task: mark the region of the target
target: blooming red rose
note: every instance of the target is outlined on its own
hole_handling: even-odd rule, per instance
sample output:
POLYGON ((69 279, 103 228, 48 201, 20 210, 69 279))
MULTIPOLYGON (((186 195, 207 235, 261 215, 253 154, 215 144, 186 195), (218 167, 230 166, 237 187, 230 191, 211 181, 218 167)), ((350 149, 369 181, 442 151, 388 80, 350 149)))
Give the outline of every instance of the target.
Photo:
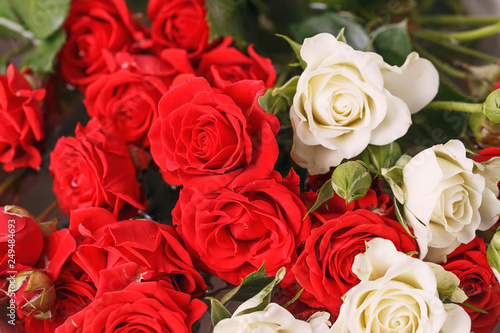
POLYGON ((21 73, 11 63, 7 69, 7 75, 0 75, 0 163, 3 163, 3 169, 8 172, 16 168, 29 166, 34 169, 38 170, 42 160, 40 153, 34 145, 36 141, 42 140, 44 136, 42 111, 39 101, 43 100, 45 93, 44 89, 33 90, 31 86, 21 73))
POLYGON ((169 281, 175 289, 200 297, 207 288, 201 275, 194 267, 190 256, 173 227, 156 223, 149 220, 129 220, 117 222, 111 214, 103 209, 96 208, 71 211, 70 228, 73 232, 80 229, 87 238, 80 244, 73 257, 73 261, 85 271, 100 293, 100 287, 109 285, 116 282, 117 275, 103 274, 104 270, 134 262, 136 267, 128 267, 133 278, 137 270, 143 280, 161 279, 169 281))
POLYGON ((135 169, 125 143, 120 133, 113 128, 104 127, 97 119, 91 119, 85 127, 78 124, 75 133, 75 137, 61 137, 50 155, 50 162, 49 169, 54 180, 53 191, 58 198, 61 209, 67 214, 73 209, 88 207, 103 207, 111 211, 116 216, 129 214, 133 216, 137 215, 137 210, 145 208, 135 173, 135 169), (136 209, 134 214, 132 207, 136 209))
POLYGON ((222 93, 215 93, 204 78, 194 78, 178 86, 171 88, 161 99, 158 107, 159 117, 154 123, 148 135, 151 146, 151 153, 165 180, 172 185, 182 185, 206 192, 210 192, 229 184, 233 187, 247 184, 254 179, 265 178, 272 170, 278 155, 278 148, 275 136, 279 129, 279 122, 274 115, 265 113, 258 105, 257 98, 266 91, 261 81, 244 80, 225 87, 222 93))
POLYGON ((309 295, 303 294, 311 297, 301 297, 303 301, 307 302, 314 307, 325 306, 334 317, 338 316, 343 296, 348 290, 359 283, 359 279, 351 270, 354 259, 356 255, 365 251, 366 247, 365 243, 374 238, 381 237, 392 241, 398 250, 406 253, 418 250, 415 239, 411 237, 397 221, 382 217, 370 211, 359 209, 354 211, 346 213, 338 218, 326 221, 319 227, 313 230, 306 242, 304 248, 292 270, 297 281, 309 295))
POLYGON ((222 44, 212 50, 202 54, 200 60, 197 70, 197 74, 206 78, 212 86, 222 88, 232 83, 247 79, 263 81, 268 89, 274 85, 276 78, 276 72, 270 59, 262 57, 256 53, 252 44, 248 48, 248 57, 235 48, 227 46, 231 43, 231 38, 227 38, 222 44))
POLYGON ((133 282, 122 290, 106 293, 82 310, 68 318, 65 323, 56 329, 56 333, 76 332, 95 333, 108 333, 121 331, 126 332, 153 332, 190 333, 192 324, 203 315, 207 307, 203 302, 197 299, 191 299, 190 295, 175 290, 165 281, 157 282, 133 282))
POLYGON ((153 43, 153 49, 159 53, 163 48, 179 48, 187 50, 191 57, 198 55, 208 47, 209 35, 209 27, 206 19, 207 13, 204 0, 173 0, 169 1, 157 0, 149 0, 147 10, 147 16, 151 24, 151 36, 153 43))
POLYGON ((84 92, 86 86, 108 71, 103 53, 103 49, 113 53, 121 51, 132 51, 138 47, 138 43, 145 43, 144 27, 140 27, 136 24, 127 8, 125 0, 78 0, 72 2, 69 14, 64 25, 68 39, 59 54, 61 70, 67 81, 77 86, 84 92))
POLYGON ((288 177, 284 179, 275 171, 268 179, 254 180, 244 186, 233 188, 223 188, 211 193, 202 193, 189 188, 182 188, 178 202, 172 213, 173 222, 193 257, 197 259, 195 263, 208 272, 217 275, 228 282, 237 285, 242 279, 265 263, 265 269, 268 274, 274 274, 283 266, 289 268, 297 257, 296 249, 310 233, 310 218, 304 218, 306 209, 300 200, 298 190, 299 177, 292 170, 288 177))
POLYGON ((486 255, 486 247, 482 238, 477 237, 467 244, 463 244, 457 248, 454 252, 447 256, 447 263, 442 265, 446 270, 455 274, 460 280, 460 287, 468 297, 465 303, 468 303, 488 313, 481 313, 464 306, 464 308, 470 316, 472 321, 472 332, 492 332, 495 327, 500 321, 500 296, 499 285, 491 268, 488 263, 486 255))
POLYGON ((141 75, 133 73, 129 70, 123 69, 108 75, 102 75, 93 83, 88 86, 85 95, 84 104, 86 105, 88 114, 92 117, 96 117, 103 121, 111 121, 116 128, 122 133, 127 143, 132 143, 142 147, 150 146, 147 137, 147 133, 152 123, 157 118, 157 104, 161 97, 168 89, 167 85, 159 78, 151 75, 141 75))
POLYGON ((37 262, 41 254, 44 245, 43 238, 41 231, 31 215, 25 210, 16 206, 5 206, 0 208, 0 273, 15 264, 20 264, 26 266, 34 266, 37 262))

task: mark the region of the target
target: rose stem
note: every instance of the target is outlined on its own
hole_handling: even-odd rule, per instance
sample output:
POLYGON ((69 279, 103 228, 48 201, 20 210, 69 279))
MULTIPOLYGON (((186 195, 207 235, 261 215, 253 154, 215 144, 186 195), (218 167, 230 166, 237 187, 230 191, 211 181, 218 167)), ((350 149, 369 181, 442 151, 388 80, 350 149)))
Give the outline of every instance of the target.
POLYGON ((425 109, 448 110, 460 111, 470 113, 482 113, 483 103, 471 103, 451 101, 433 101, 425 107, 425 109))
POLYGON ((22 171, 14 173, 8 176, 8 177, 4 182, 0 184, 0 198, 6 190, 15 182, 26 174, 28 170, 27 168, 26 168, 22 170, 22 171))
POLYGON ((497 23, 479 28, 465 31, 446 33, 439 32, 431 30, 420 30, 419 34, 424 35, 422 34, 432 35, 438 38, 452 42, 471 41, 488 37, 493 36, 500 33, 500 20, 497 23))
POLYGON ((417 52, 429 60, 439 69, 450 76, 462 79, 466 79, 473 75, 469 75, 465 72, 452 67, 449 65, 443 62, 433 55, 428 52, 424 49, 418 45, 414 43, 414 47, 417 52))
POLYGON ((492 24, 496 23, 500 21, 500 17, 496 16, 477 16, 455 15, 430 15, 426 16, 422 16, 418 18, 418 24, 441 24, 445 25, 449 24, 451 25, 456 24, 479 25, 488 24, 492 24))
POLYGON ((469 55, 488 62, 492 62, 496 63, 499 59, 499 58, 462 46, 453 44, 433 34, 420 33, 421 31, 416 30, 412 32, 413 36, 417 38, 424 39, 447 48, 464 54, 469 55))
POLYGON ((43 222, 47 217, 54 209, 58 207, 58 200, 56 199, 36 218, 36 221, 43 222))

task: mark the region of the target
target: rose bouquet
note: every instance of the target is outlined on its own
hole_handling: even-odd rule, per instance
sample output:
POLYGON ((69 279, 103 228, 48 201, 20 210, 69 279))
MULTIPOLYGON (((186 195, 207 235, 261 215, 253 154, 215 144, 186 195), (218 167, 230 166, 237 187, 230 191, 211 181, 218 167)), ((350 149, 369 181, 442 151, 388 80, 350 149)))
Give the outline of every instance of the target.
POLYGON ((500 17, 466 16, 459 1, 275 1, 155 0, 143 1, 105 0, 0 1, 0 33, 8 47, 0 58, 0 181, 0 332, 297 332, 304 333, 391 332, 493 332, 500 321, 500 197, 500 71, 499 58, 479 50, 474 41, 500 34, 500 17))

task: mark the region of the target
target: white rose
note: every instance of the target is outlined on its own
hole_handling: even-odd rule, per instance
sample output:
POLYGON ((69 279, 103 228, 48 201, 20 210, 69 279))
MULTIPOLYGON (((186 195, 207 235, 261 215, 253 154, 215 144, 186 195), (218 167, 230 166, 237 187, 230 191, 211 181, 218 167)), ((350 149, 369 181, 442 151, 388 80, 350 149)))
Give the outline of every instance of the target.
POLYGON ((214 328, 213 333, 271 333, 275 332, 298 333, 329 333, 328 321, 329 315, 325 313, 319 313, 312 316, 310 322, 295 319, 291 313, 279 305, 274 303, 269 303, 265 309, 261 311, 257 311, 245 314, 240 314, 241 311, 236 310, 232 317, 221 320, 214 328))
POLYGON ((431 101, 436 95, 439 84, 438 72, 428 60, 422 59, 414 52, 410 54, 402 67, 391 66, 384 62, 381 56, 375 53, 358 51, 327 33, 322 33, 304 40, 301 50, 301 55, 307 66, 299 79, 296 92, 290 112, 290 116, 294 132, 294 142, 291 154, 296 163, 305 168, 312 174, 319 174, 327 172, 331 166, 337 166, 345 158, 352 158, 362 152, 368 144, 385 145, 404 135, 411 124, 411 113, 417 112, 431 101))
POLYGON ((469 333, 471 325, 470 317, 461 307, 455 304, 443 304, 438 295, 436 277, 429 265, 422 261, 397 251, 392 242, 380 238, 376 238, 367 243, 367 249, 365 253, 357 255, 354 261, 352 270, 360 278, 361 282, 347 292, 337 320, 331 328, 331 333, 397 332, 406 333, 415 332, 424 333, 469 333))
POLYGON ((495 192, 497 182, 500 177, 500 168, 493 168, 485 167, 466 157, 466 150, 463 144, 457 140, 452 140, 443 145, 436 145, 421 152, 412 158, 408 164, 403 168, 403 184, 401 188, 403 193, 404 215, 405 219, 413 229, 420 249, 420 258, 425 258, 430 261, 439 262, 445 261, 447 255, 457 248, 460 244, 470 242, 475 236, 477 230, 487 230, 497 221, 500 214, 500 203, 495 192), (487 180, 483 175, 487 175, 487 180))

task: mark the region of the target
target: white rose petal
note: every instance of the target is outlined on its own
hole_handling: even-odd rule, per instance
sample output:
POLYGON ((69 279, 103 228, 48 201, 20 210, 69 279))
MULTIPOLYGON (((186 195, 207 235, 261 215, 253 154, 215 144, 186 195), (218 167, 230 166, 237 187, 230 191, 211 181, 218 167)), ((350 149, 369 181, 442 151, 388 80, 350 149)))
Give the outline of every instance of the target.
POLYGON ((290 114, 294 135, 294 142, 291 154, 296 163, 305 168, 312 174, 326 173, 330 167, 339 165, 344 158, 351 158, 361 153, 368 144, 383 145, 390 143, 404 135, 411 124, 411 115, 429 103, 435 96, 439 82, 436 69, 426 59, 420 59, 416 53, 412 53, 402 67, 390 66, 376 53, 358 51, 327 33, 322 33, 305 40, 301 49, 301 55, 307 66, 299 79, 290 114))
POLYGON ((476 164, 470 159, 466 157, 466 150, 462 142, 458 140, 452 140, 445 144, 434 146, 419 153, 406 164, 403 170, 403 184, 401 188, 404 194, 404 218, 413 229, 420 249, 420 258, 436 262, 443 262, 448 254, 457 248, 460 244, 470 242, 475 236, 476 230, 488 230, 496 221, 500 213, 500 203, 492 189, 491 182, 500 178, 500 169, 486 167, 476 164), (481 171, 489 178, 487 182, 481 171))
POLYGON ((285 333, 329 333, 329 314, 323 312, 319 312, 310 317, 308 322, 301 320, 295 319, 291 313, 279 305, 271 302, 264 310, 243 314, 235 313, 232 317, 221 320, 214 328, 213 333, 285 333))

